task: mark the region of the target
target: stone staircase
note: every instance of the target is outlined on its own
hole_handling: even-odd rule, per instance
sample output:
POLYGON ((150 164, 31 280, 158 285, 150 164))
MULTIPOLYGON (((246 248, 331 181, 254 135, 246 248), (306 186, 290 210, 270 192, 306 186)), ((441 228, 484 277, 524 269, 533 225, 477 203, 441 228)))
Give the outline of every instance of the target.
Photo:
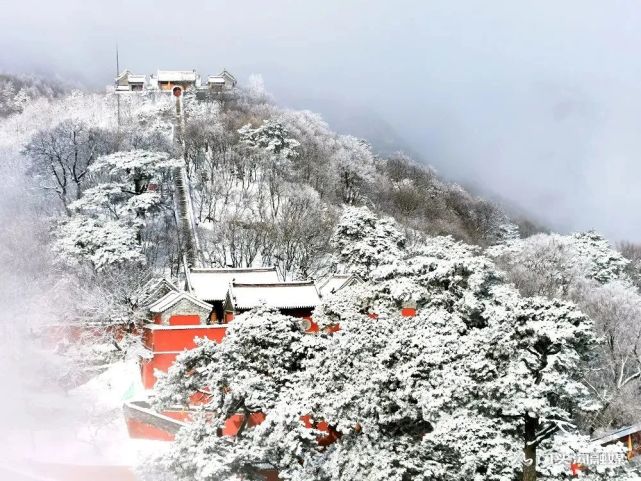
MULTIPOLYGON (((188 266, 198 267, 200 259, 200 247, 197 234, 195 218, 192 203, 189 181, 186 170, 186 166, 184 163, 182 166, 174 168, 172 172, 174 187, 174 207, 178 229, 180 246, 185 260, 188 266)), ((184 120, 182 116, 182 97, 176 98, 176 124, 174 130, 174 141, 178 147, 183 147, 184 120)))

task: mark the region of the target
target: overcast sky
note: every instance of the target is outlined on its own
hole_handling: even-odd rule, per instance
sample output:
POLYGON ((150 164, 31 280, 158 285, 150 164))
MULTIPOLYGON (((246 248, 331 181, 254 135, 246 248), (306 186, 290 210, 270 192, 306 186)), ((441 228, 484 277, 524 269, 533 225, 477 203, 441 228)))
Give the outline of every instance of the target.
POLYGON ((370 136, 376 144, 398 144, 432 165, 445 176, 507 200, 562 231, 594 228, 614 238, 641 241, 641 134, 641 3, 630 0, 465 0, 363 0, 221 1, 109 0, 22 0, 3 4, 0 25, 0 71, 51 73, 95 87, 110 83, 115 70, 115 43, 120 45, 120 65, 144 74, 160 69, 197 69, 205 75, 227 67, 243 83, 251 73, 262 73, 266 86, 282 105, 319 111, 339 130, 370 136))

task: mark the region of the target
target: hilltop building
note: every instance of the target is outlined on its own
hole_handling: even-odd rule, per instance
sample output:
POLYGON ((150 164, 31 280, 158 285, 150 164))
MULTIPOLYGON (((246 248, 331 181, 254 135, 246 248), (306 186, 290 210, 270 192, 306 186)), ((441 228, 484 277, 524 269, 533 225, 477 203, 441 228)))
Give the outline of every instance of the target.
POLYGON ((237 83, 236 78, 230 73, 227 70, 223 70, 220 74, 216 75, 210 75, 207 80, 207 86, 209 90, 216 92, 220 92, 233 89, 237 83))
POLYGON ((159 70, 154 74, 148 76, 143 74, 134 74, 130 69, 126 69, 115 78, 115 93, 123 93, 152 91, 173 93, 178 96, 184 92, 224 93, 233 90, 237 83, 236 78, 225 69, 217 75, 209 75, 204 83, 200 74, 195 70, 159 70))
POLYGON ((150 85, 156 84, 158 89, 162 91, 172 91, 175 87, 179 87, 183 90, 194 90, 198 86, 200 86, 200 77, 195 70, 189 71, 168 71, 158 70, 157 74, 152 76, 150 85))
POLYGON ((116 92, 139 92, 143 91, 148 83, 147 75, 141 74, 133 74, 130 70, 126 69, 115 78, 116 86, 116 92))

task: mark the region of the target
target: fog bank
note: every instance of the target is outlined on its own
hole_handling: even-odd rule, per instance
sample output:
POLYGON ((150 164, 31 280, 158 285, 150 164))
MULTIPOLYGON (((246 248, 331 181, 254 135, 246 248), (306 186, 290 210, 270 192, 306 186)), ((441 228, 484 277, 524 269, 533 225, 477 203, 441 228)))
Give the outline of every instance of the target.
POLYGON ((252 73, 261 73, 279 103, 319 111, 338 129, 369 137, 374 144, 389 150, 403 147, 437 168, 442 174, 517 205, 561 231, 595 228, 615 239, 641 240, 641 194, 636 186, 641 170, 637 157, 641 142, 637 133, 638 113, 641 109, 641 57, 636 50, 641 41, 641 4, 619 0, 521 1, 398 1, 306 2, 284 1, 201 1, 186 6, 163 0, 95 2, 64 0, 54 3, 27 0, 6 5, 0 23, 1 71, 43 72, 99 88, 110 82, 115 70, 115 44, 120 45, 120 66, 149 74, 159 68, 196 68, 205 75, 227 67, 243 82, 252 73))

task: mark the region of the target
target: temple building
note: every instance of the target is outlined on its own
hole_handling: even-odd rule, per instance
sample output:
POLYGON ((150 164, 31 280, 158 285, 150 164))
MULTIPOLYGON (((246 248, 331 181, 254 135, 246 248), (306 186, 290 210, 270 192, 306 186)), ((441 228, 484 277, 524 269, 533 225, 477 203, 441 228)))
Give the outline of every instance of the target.
POLYGON ((136 74, 132 73, 130 70, 126 69, 115 79, 116 87, 116 92, 142 92, 147 84, 148 80, 146 75, 136 74))
POLYGON ((207 86, 211 91, 216 92, 220 92, 233 89, 236 85, 237 82, 235 77, 225 69, 220 74, 216 75, 212 75, 208 76, 207 82, 207 86))
POLYGON ((231 91, 236 87, 237 79, 225 69, 217 75, 208 75, 206 82, 201 79, 201 75, 195 70, 159 70, 155 73, 148 76, 143 74, 135 74, 128 69, 124 69, 115 79, 115 93, 142 92, 166 92, 180 95, 184 92, 194 92, 208 94, 218 94, 231 91))
POLYGON ((300 281, 298 282, 261 283, 252 284, 233 282, 230 286, 227 293, 224 307, 226 319, 232 319, 236 315, 260 306, 264 306, 278 310, 283 314, 304 319, 309 322, 305 330, 312 330, 312 313, 316 306, 320 304, 321 298, 314 281, 300 281))
POLYGON ((224 305, 231 282, 254 284, 277 283, 281 281, 275 268, 270 268, 191 268, 186 271, 186 290, 199 299, 213 305, 212 315, 210 319, 210 323, 225 322, 224 313, 224 305))
POLYGON ((185 91, 197 90, 195 89, 200 86, 200 76, 195 70, 187 71, 168 71, 158 70, 156 75, 151 77, 153 82, 155 80, 158 90, 165 91, 171 91, 177 87, 185 91))

